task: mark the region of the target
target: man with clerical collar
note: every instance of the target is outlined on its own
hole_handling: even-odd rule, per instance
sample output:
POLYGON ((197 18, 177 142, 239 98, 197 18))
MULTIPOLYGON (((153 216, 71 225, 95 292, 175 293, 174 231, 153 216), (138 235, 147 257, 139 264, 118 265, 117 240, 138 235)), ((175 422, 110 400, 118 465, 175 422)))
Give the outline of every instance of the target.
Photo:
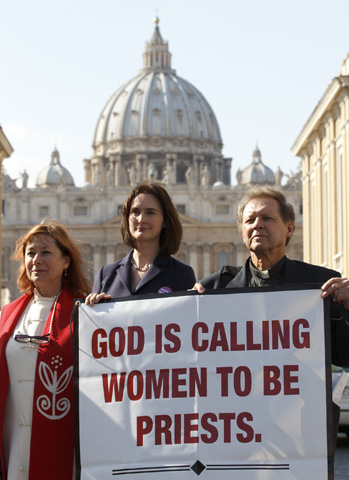
POLYGON ((255 287, 276 285, 283 284, 283 273, 285 262, 286 257, 285 256, 272 267, 266 270, 260 270, 254 266, 251 256, 249 259, 249 277, 248 286, 255 287))
POLYGON ((199 293, 204 293, 206 289, 229 288, 256 287, 292 284, 322 283, 322 298, 330 297, 331 334, 332 352, 332 363, 341 366, 349 366, 349 279, 341 277, 340 273, 333 270, 299 261, 287 259, 286 248, 294 232, 295 213, 292 205, 287 202, 285 197, 280 191, 267 187, 255 187, 248 191, 239 204, 237 214, 237 222, 244 242, 250 252, 250 256, 242 267, 225 266, 217 272, 196 283, 194 287, 199 293))
MULTIPOLYGON (((292 284, 322 283, 322 298, 330 297, 332 363, 339 366, 345 367, 349 366, 349 279, 341 277, 340 273, 333 270, 299 261, 287 259, 286 248, 294 231, 295 214, 292 205, 287 202, 285 197, 280 191, 267 187, 255 187, 248 191, 239 204, 237 214, 237 222, 244 242, 250 252, 250 256, 242 267, 225 266, 217 272, 195 284, 194 288, 200 293, 204 293, 206 289, 229 288, 256 287, 292 284)), ((333 440, 336 445, 340 410, 338 406, 333 403, 333 440)))

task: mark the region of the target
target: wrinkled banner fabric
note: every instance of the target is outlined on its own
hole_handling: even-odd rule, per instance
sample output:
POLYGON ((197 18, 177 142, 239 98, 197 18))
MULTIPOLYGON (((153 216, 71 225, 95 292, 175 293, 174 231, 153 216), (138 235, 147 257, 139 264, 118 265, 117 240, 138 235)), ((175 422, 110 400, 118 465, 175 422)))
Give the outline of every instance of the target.
POLYGON ((302 287, 217 290, 201 295, 192 292, 135 297, 99 304, 93 307, 78 302, 74 316, 74 365, 77 479, 163 480, 178 479, 223 480, 232 478, 240 480, 289 480, 309 478, 333 479, 333 453, 331 445, 330 328, 327 313, 329 303, 322 301, 319 286, 302 287))

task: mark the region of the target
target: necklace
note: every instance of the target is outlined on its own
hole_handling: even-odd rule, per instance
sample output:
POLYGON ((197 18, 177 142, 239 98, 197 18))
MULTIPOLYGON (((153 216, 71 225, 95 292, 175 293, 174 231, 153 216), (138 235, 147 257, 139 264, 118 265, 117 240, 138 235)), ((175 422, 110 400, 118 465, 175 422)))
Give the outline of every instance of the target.
POLYGON ((61 292, 60 292, 54 297, 54 301, 50 320, 49 333, 41 336, 31 335, 27 334, 29 330, 27 326, 29 319, 27 321, 27 317, 31 307, 34 302, 34 295, 30 300, 24 312, 23 316, 22 327, 24 332, 27 332, 23 334, 19 331, 15 336, 15 340, 26 343, 34 343, 41 344, 50 342, 53 321, 59 297, 61 292))
POLYGON ((146 263, 144 267, 141 267, 137 266, 133 259, 133 257, 132 256, 130 260, 132 267, 134 267, 137 271, 144 272, 148 271, 151 266, 151 264, 146 263))

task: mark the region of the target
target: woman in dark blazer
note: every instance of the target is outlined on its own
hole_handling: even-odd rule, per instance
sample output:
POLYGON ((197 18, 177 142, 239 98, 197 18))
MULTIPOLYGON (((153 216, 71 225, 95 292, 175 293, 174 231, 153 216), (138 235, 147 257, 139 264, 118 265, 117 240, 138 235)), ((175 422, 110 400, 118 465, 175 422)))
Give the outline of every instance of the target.
POLYGON ((171 256, 178 251, 182 236, 182 228, 177 211, 167 191, 159 184, 145 182, 136 186, 130 193, 123 206, 121 230, 124 242, 132 248, 126 257, 112 264, 102 267, 96 277, 93 288, 93 293, 88 296, 86 300, 87 304, 93 305, 103 299, 117 298, 126 296, 153 293, 165 293, 190 289, 195 282, 195 276, 192 268, 175 259, 171 256))

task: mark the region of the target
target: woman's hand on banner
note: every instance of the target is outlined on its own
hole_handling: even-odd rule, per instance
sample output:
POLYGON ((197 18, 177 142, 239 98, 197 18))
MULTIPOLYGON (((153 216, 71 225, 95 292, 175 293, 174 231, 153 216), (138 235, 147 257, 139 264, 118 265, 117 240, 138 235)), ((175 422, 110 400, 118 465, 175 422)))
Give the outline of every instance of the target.
POLYGON ((87 296, 85 300, 85 304, 90 305, 91 307, 98 303, 102 300, 109 299, 113 298, 112 297, 111 295, 108 295, 103 292, 102 292, 98 294, 96 293, 92 293, 87 296))

